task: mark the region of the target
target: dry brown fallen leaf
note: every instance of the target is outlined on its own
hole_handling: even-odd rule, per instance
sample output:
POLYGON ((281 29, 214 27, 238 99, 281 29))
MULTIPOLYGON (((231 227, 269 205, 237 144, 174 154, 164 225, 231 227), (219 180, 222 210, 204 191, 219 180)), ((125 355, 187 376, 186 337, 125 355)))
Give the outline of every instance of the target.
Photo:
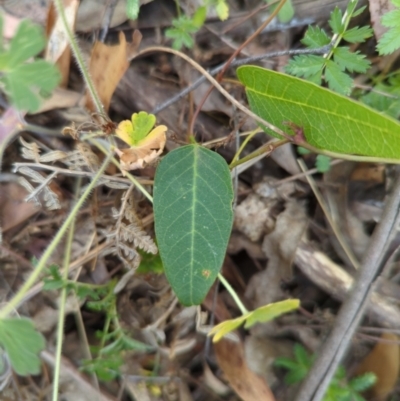
POLYGON ((214 348, 219 366, 223 371, 227 380, 236 393, 240 396, 243 401, 253 401, 257 400, 268 401, 275 401, 275 397, 264 380, 251 370, 249 368, 245 359, 243 345, 237 336, 236 341, 225 338, 214 344, 214 348))
POLYGON ((25 199, 28 194, 26 190, 21 186, 14 182, 11 182, 7 184, 3 183, 0 187, 0 209, 1 211, 0 216, 3 233, 11 229, 22 223, 41 210, 34 203, 25 201, 25 199))
POLYGON ((381 337, 383 341, 377 343, 369 354, 364 359, 360 364, 356 372, 356 375, 360 375, 369 372, 375 373, 377 381, 370 391, 374 398, 374 400, 381 401, 385 401, 390 393, 393 391, 399 375, 399 360, 400 354, 398 342, 400 337, 392 333, 383 333, 381 337))
MULTIPOLYGON (((132 58, 132 45, 127 44, 124 32, 119 32, 119 44, 114 46, 110 46, 100 42, 96 42, 92 50, 90 58, 89 71, 95 88, 106 111, 109 109, 111 99, 116 87, 128 68, 129 64, 128 60, 132 58)), ((92 100, 88 92, 86 94, 85 105, 87 109, 93 112, 96 110, 92 100)), ((135 31, 132 40, 138 48, 138 33, 135 31)))
POLYGON ((140 142, 140 146, 133 146, 129 148, 121 149, 116 148, 115 151, 120 158, 121 169, 123 172, 137 169, 141 169, 155 160, 163 151, 166 141, 166 135, 167 127, 164 125, 160 125, 150 132, 144 140, 140 142))
MULTIPOLYGON (((48 41, 45 53, 45 59, 50 62, 56 64, 61 74, 61 79, 60 86, 66 88, 68 83, 71 57, 71 50, 69 44, 69 40, 64 28, 64 24, 59 14, 58 16, 53 1, 49 7, 47 16, 46 27, 46 34, 48 37, 48 41)), ((62 2, 66 19, 71 32, 74 32, 74 28, 79 4, 79 0, 63 0, 62 2)))

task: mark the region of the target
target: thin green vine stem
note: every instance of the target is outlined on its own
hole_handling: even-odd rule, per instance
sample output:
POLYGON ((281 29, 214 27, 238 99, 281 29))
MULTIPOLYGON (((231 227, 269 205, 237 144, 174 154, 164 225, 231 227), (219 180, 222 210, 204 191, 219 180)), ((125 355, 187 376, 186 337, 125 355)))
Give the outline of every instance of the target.
POLYGON ((396 164, 394 165, 400 164, 400 158, 396 159, 380 157, 365 156, 348 154, 340 153, 322 149, 317 148, 306 142, 299 143, 294 143, 295 145, 300 146, 305 148, 311 152, 328 156, 333 158, 352 161, 359 162, 381 163, 392 164, 396 164))
POLYGON ((287 139, 279 140, 275 138, 266 143, 256 150, 248 155, 238 160, 233 160, 229 166, 231 170, 236 167, 263 154, 267 155, 268 154, 269 154, 275 149, 289 142, 287 139))
POLYGON ((241 153, 250 140, 256 135, 256 134, 264 132, 259 128, 253 130, 245 139, 234 156, 232 160, 232 162, 239 160, 239 157, 241 153))
POLYGON ((49 258, 63 237, 65 233, 72 223, 76 215, 85 202, 87 198, 95 187, 102 174, 108 165, 112 155, 109 155, 104 161, 100 168, 84 192, 79 199, 61 227, 41 257, 35 269, 28 278, 15 295, 0 311, 0 319, 8 316, 17 306, 24 297, 27 292, 35 283, 44 269, 49 258))
MULTIPOLYGON (((151 194, 139 183, 133 175, 127 172, 125 172, 126 176, 131 182, 131 183, 137 187, 148 200, 152 203, 153 203, 153 198, 151 194)), ((102 152, 106 155, 110 153, 112 151, 103 146, 101 142, 90 138, 89 142, 93 144, 102 152)), ((114 164, 122 171, 121 168, 120 164, 113 156, 110 161, 114 164)))
POLYGON ((218 277, 221 282, 232 297, 239 308, 242 314, 245 315, 249 313, 247 309, 241 301, 234 289, 233 289, 229 283, 223 276, 221 273, 218 273, 218 277))
POLYGON ((324 59, 328 60, 333 56, 334 52, 335 48, 336 49, 343 38, 343 35, 346 31, 358 2, 358 0, 352 0, 348 3, 352 3, 354 4, 350 12, 349 13, 347 8, 342 18, 342 22, 344 27, 343 32, 344 33, 338 34, 334 34, 331 41, 331 47, 328 53, 324 55, 324 59))
POLYGON ((95 106, 98 113, 103 115, 107 115, 101 102, 97 92, 89 75, 89 72, 86 64, 83 58, 75 37, 70 29, 65 13, 64 7, 61 0, 53 0, 57 12, 60 17, 63 24, 63 27, 67 35, 71 48, 72 52, 74 56, 80 71, 87 86, 90 95, 93 101, 95 106))
MULTIPOLYGON (((65 317, 65 308, 67 296, 67 289, 65 285, 61 291, 60 297, 59 310, 56 347, 54 372, 53 381, 52 401, 58 401, 58 395, 60 375, 61 361, 62 349, 64 333, 65 317)), ((70 262, 75 226, 75 217, 71 223, 67 238, 66 245, 64 250, 63 273, 63 279, 66 283, 69 271, 68 269, 70 262)), ((78 195, 79 189, 81 186, 81 178, 78 178, 76 188, 76 195, 78 195)))

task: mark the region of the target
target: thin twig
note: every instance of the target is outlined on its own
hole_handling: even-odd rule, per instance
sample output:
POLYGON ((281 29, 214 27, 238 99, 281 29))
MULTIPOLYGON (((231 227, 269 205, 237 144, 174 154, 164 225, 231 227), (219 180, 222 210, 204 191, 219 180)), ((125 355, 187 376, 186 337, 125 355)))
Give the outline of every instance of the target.
MULTIPOLYGON (((237 60, 232 61, 231 67, 235 67, 243 65, 257 62, 262 60, 276 57, 280 57, 286 55, 293 56, 291 55, 312 54, 323 54, 330 49, 329 45, 324 47, 313 49, 304 49, 290 50, 271 52, 265 54, 259 55, 237 60)), ((175 103, 180 100, 207 80, 206 76, 203 75, 199 78, 192 84, 171 98, 167 101, 161 104, 156 106, 151 112, 152 114, 156 114, 160 112, 175 103)), ((208 72, 211 76, 215 76, 225 67, 226 63, 224 63, 212 69, 208 72)))
POLYGON ((385 248, 385 243, 388 241, 397 219, 400 202, 400 175, 398 171, 392 193, 387 202, 381 221, 372 235, 370 243, 356 278, 354 286, 349 296, 340 309, 333 328, 331 332, 308 375, 301 387, 295 401, 319 401, 323 399, 324 395, 355 332, 362 317, 368 296, 372 288, 373 281, 381 265, 384 254, 382 250, 385 248))
POLYGON ((286 133, 260 117, 244 106, 232 96, 219 84, 217 80, 212 77, 206 70, 191 58, 182 52, 177 50, 165 47, 159 46, 154 46, 141 51, 139 55, 149 52, 162 52, 171 53, 180 57, 190 64, 206 77, 215 88, 228 100, 247 115, 262 125, 278 134, 280 137, 287 138, 290 140, 291 136, 286 133))
MULTIPOLYGON (((253 34, 249 37, 234 51, 225 64, 223 68, 218 74, 216 79, 220 83, 226 71, 232 62, 249 43, 265 28, 267 27, 278 14, 281 9, 285 4, 286 0, 279 0, 279 3, 274 9, 268 17, 253 34)), ((194 132, 194 127, 196 119, 199 114, 209 95, 210 95, 214 88, 215 87, 211 86, 210 87, 203 97, 199 103, 191 120, 189 126, 189 131, 192 135, 194 132)))
MULTIPOLYGON (((39 163, 29 162, 23 162, 19 163, 14 163, 15 171, 22 167, 28 167, 36 169, 53 171, 57 174, 60 174, 68 176, 93 178, 97 173, 93 172, 75 170, 65 169, 58 167, 39 163)), ((116 182, 123 183, 128 185, 132 182, 127 178, 120 177, 103 174, 102 178, 106 179, 112 182, 116 182)), ((144 185, 152 185, 154 180, 144 179, 140 177, 135 177, 138 181, 144 185)))
MULTIPOLYGON (((353 266, 357 270, 360 264, 351 248, 344 238, 332 216, 326 203, 323 197, 311 175, 306 175, 306 179, 312 190, 332 230, 343 250, 353 266)), ((307 167, 302 159, 298 159, 297 161, 303 173, 307 173, 307 167)))

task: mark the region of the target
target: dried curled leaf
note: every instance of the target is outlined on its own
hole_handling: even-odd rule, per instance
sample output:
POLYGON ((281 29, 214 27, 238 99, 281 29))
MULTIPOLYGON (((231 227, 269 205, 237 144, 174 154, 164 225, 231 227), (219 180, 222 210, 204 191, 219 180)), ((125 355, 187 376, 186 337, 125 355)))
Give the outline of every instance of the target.
POLYGON ((165 144, 167 127, 163 125, 158 126, 152 130, 156 120, 154 115, 142 112, 132 114, 131 121, 127 120, 120 122, 116 130, 116 135, 131 148, 120 149, 116 148, 115 151, 119 156, 122 170, 125 171, 144 168, 146 164, 153 162, 163 151, 165 144))
POLYGON ((54 173, 47 177, 43 177, 39 172, 35 171, 28 167, 21 167, 17 170, 21 173, 29 177, 31 181, 39 184, 35 189, 28 180, 23 177, 19 177, 19 183, 30 193, 25 199, 25 201, 33 201, 37 206, 42 205, 38 195, 42 195, 44 202, 46 207, 50 210, 60 209, 61 207, 60 203, 57 196, 50 188, 50 183, 57 173, 54 173))
POLYGON ((141 249, 148 253, 156 254, 158 249, 152 238, 149 236, 143 228, 142 223, 136 212, 133 197, 125 198, 129 195, 130 191, 127 191, 122 197, 122 204, 120 210, 113 208, 112 212, 115 219, 117 220, 115 229, 111 232, 107 233, 108 242, 113 243, 112 249, 126 265, 131 268, 135 269, 139 266, 141 258, 136 249, 141 249))
POLYGON ((122 170, 128 171, 137 169, 141 169, 155 160, 163 151, 166 141, 166 136, 167 126, 161 125, 152 130, 137 146, 135 146, 125 149, 120 149, 116 148, 115 151, 119 156, 122 170))
POLYGON ((68 153, 58 150, 48 152, 42 155, 40 155, 41 150, 37 143, 33 142, 27 142, 21 137, 19 137, 20 142, 23 146, 21 150, 22 157, 29 160, 33 160, 38 163, 45 163, 57 161, 65 159, 68 155, 68 153))
POLYGON ((40 154, 40 149, 37 143, 33 142, 31 143, 24 141, 24 139, 20 135, 19 140, 23 147, 21 149, 21 154, 23 158, 30 160, 34 160, 35 162, 39 162, 40 154))

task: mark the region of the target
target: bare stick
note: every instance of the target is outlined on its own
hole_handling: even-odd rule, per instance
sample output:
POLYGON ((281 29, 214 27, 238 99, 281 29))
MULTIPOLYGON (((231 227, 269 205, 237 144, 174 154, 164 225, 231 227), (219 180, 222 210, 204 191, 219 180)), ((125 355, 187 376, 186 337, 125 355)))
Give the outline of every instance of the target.
POLYGON ((363 313, 372 285, 374 279, 381 265, 385 247, 397 219, 400 202, 400 175, 398 171, 392 194, 387 201, 381 221, 373 233, 369 246, 355 280, 354 286, 349 296, 342 306, 339 312, 332 330, 308 375, 301 387, 295 401, 320 401, 323 397, 354 334, 362 317, 363 313))
MULTIPOLYGON (((242 59, 232 61, 230 65, 231 67, 235 67, 251 63, 254 63, 265 59, 284 56, 285 55, 315 54, 324 54, 329 50, 330 46, 324 46, 324 47, 313 49, 305 49, 289 50, 272 52, 260 55, 249 57, 242 59)), ((156 114, 180 100, 207 80, 206 76, 201 76, 192 84, 167 101, 155 107, 151 112, 152 114, 156 114)), ((214 76, 224 69, 226 63, 224 63, 210 70, 209 75, 214 76)))

